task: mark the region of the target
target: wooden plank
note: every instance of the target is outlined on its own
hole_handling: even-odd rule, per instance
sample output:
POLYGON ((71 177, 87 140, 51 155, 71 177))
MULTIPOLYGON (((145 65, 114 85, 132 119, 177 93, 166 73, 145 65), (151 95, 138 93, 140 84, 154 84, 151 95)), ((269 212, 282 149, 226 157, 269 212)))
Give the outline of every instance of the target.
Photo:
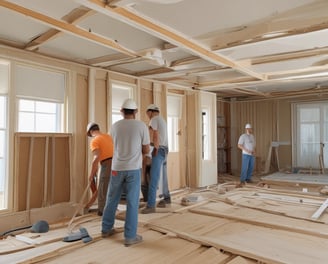
POLYGON ((325 200, 325 201, 319 208, 311 217, 312 219, 317 220, 326 209, 328 206, 328 199, 325 200))
MULTIPOLYGON (((213 226, 212 230, 204 229, 205 230, 191 228, 187 229, 177 224, 177 220, 172 214, 164 219, 157 219, 156 223, 152 223, 151 228, 153 229, 157 228, 174 233, 179 237, 191 240, 229 252, 266 263, 296 263, 301 264, 316 263, 318 264, 325 263, 327 258, 328 242, 326 238, 322 238, 311 235, 301 234, 283 230, 277 230, 272 228, 264 227, 232 221, 228 222, 224 225, 213 226), (265 243, 262 241, 265 237, 265 243)), ((180 215, 180 219, 193 219, 194 214, 188 213, 180 215)), ((206 219, 211 219, 216 217, 202 216, 206 219)), ((216 221, 221 221, 219 217, 216 221)))
POLYGON ((328 238, 328 226, 325 224, 309 221, 301 219, 292 218, 288 218, 282 215, 271 214, 261 211, 255 209, 245 208, 237 208, 231 205, 222 203, 210 203, 210 204, 196 208, 192 209, 190 212, 234 220, 255 225, 267 227, 275 229, 285 230, 294 232, 299 233, 311 235, 319 237, 328 238))
POLYGON ((31 137, 30 140, 29 154, 28 167, 27 181, 26 200, 26 210, 29 210, 30 208, 31 190, 31 180, 33 159, 34 141, 34 137, 31 137))

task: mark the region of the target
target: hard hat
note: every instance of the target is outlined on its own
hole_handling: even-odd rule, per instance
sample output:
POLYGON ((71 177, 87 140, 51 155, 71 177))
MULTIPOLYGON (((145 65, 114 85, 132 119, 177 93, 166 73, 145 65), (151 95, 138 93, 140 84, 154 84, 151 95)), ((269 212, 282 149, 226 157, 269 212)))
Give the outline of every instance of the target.
POLYGON ((90 131, 93 127, 97 126, 99 130, 99 127, 97 123, 91 122, 87 125, 87 134, 90 138, 91 136, 90 131))
POLYGON ((137 105, 135 101, 134 100, 129 98, 130 99, 127 99, 123 102, 122 107, 122 109, 126 109, 135 110, 137 109, 137 105))
POLYGON ((158 111, 159 113, 159 107, 154 104, 150 104, 147 108, 147 111, 151 110, 154 111, 158 111))
POLYGON ((45 233, 49 231, 49 225, 46 221, 42 220, 41 220, 37 222, 32 225, 31 230, 32 233, 45 233))
POLYGON ((245 126, 246 130, 248 127, 248 129, 252 128, 251 124, 247 123, 245 126))

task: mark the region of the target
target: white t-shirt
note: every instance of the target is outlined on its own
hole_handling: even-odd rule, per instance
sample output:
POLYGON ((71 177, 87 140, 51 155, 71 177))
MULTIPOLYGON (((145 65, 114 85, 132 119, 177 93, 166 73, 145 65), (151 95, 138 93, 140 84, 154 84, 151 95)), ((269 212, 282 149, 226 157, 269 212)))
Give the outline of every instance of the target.
POLYGON ((120 171, 142 169, 142 145, 150 144, 149 132, 146 124, 141 121, 133 119, 122 119, 113 124, 112 128, 110 133, 113 139, 114 145, 114 153, 112 163, 112 170, 116 170, 120 171))
POLYGON ((164 119, 159 115, 157 115, 152 118, 149 123, 149 128, 150 126, 153 130, 157 130, 159 133, 159 145, 162 146, 168 146, 167 127, 167 125, 164 119))
MULTIPOLYGON (((249 134, 245 133, 241 135, 238 141, 238 145, 241 145, 245 148, 251 152, 253 152, 255 149, 256 144, 254 135, 253 134, 249 134)), ((243 154, 251 155, 251 153, 245 152, 243 149, 243 154)))

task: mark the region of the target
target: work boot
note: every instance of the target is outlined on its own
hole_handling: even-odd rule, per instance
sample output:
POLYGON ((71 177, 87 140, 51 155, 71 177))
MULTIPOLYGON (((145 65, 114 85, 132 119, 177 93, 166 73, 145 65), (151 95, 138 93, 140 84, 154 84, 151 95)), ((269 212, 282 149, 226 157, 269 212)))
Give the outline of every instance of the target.
POLYGON ((142 242, 143 239, 142 236, 141 236, 137 234, 135 238, 131 239, 125 239, 124 245, 127 247, 132 245, 135 244, 142 242))
POLYGON ((153 207, 146 207, 142 209, 141 212, 142 214, 146 214, 155 213, 156 211, 157 210, 153 207))
POLYGON ((111 236, 115 234, 115 229, 111 228, 113 229, 109 229, 111 230, 105 232, 103 231, 101 232, 102 238, 106 238, 111 236))
POLYGON ((162 208, 164 208, 170 205, 171 203, 171 198, 165 198, 161 200, 160 200, 157 205, 157 207, 162 208))

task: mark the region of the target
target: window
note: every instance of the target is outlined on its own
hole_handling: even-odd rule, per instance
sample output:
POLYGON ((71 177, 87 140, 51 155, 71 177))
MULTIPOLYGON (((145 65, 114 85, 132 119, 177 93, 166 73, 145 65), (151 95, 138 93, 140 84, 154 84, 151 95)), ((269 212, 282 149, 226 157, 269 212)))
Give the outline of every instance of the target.
POLYGON ((64 127, 63 112, 65 93, 65 83, 66 77, 65 73, 52 70, 39 69, 39 68, 19 64, 15 66, 15 85, 17 96, 18 112, 17 131, 22 132, 64 132, 64 127))
POLYGON ((209 160, 210 153, 209 142, 209 114, 207 109, 203 109, 202 112, 202 156, 203 160, 209 160))
POLYGON ((7 157, 8 151, 8 142, 7 113, 8 113, 7 106, 7 98, 9 79, 9 62, 0 60, 0 210, 8 209, 8 161, 7 157))
POLYGON ((168 137, 169 151, 172 152, 179 152, 179 123, 181 118, 182 98, 181 96, 171 94, 173 95, 167 95, 167 129, 168 137))
POLYGON ((18 132, 62 132, 61 116, 61 112, 62 104, 55 103, 51 102, 37 101, 33 100, 19 99, 18 116, 18 132))
POLYGON ((6 134, 6 112, 7 114, 6 108, 7 110, 6 103, 6 97, 4 96, 0 96, 0 210, 8 208, 7 207, 7 179, 6 175, 7 175, 6 171, 7 171, 6 156, 7 150, 6 152, 7 147, 6 134))
POLYGON ((123 118, 123 117, 120 111, 122 105, 124 101, 125 100, 129 98, 133 98, 133 90, 134 86, 127 84, 116 83, 112 83, 112 124, 119 120, 123 118))
POLYGON ((311 103, 295 104, 294 107, 297 118, 296 119, 296 130, 295 128, 296 138, 297 142, 294 142, 295 149, 293 150, 296 155, 295 166, 299 167, 312 168, 320 168, 320 159, 319 154, 323 151, 323 162, 327 167, 328 161, 328 107, 327 103, 318 103, 312 104, 311 103))

